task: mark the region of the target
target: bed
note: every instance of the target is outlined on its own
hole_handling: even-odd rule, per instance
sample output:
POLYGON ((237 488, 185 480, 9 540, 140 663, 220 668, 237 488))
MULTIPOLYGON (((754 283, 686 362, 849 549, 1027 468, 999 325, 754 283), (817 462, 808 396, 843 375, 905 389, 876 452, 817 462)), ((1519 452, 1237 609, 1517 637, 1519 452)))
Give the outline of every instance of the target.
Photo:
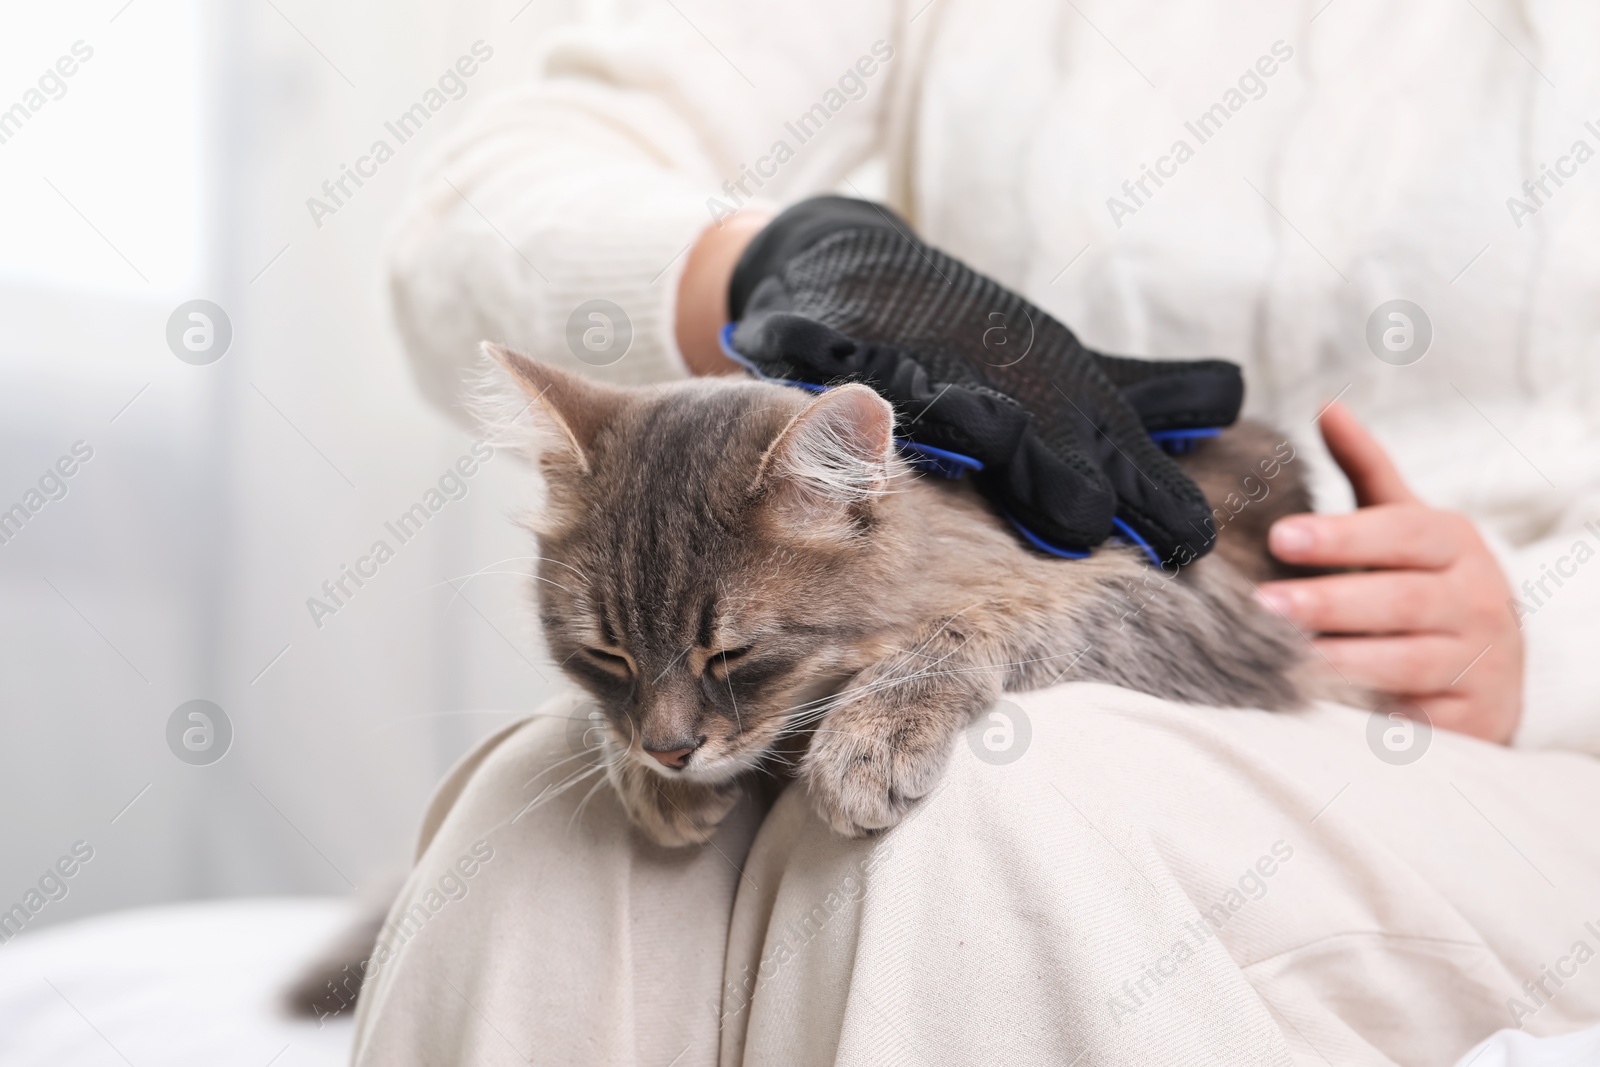
POLYGON ((113 913, 25 934, 0 947, 0 1062, 9 1067, 332 1067, 347 1063, 353 1021, 347 1016, 318 1022, 287 1017, 278 1004, 287 982, 351 919, 351 903, 333 898, 277 898, 191 903, 113 913))

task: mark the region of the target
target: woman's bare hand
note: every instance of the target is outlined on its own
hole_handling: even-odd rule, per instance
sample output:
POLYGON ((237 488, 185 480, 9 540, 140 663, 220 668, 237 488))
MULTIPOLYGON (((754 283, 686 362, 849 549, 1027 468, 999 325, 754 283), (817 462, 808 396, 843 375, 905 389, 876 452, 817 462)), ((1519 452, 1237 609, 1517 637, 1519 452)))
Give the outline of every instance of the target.
POLYGON ((1351 683, 1404 698, 1422 708, 1433 725, 1505 744, 1513 735, 1522 711, 1524 655, 1522 636, 1509 604, 1512 593, 1499 564, 1471 521, 1461 514, 1427 506, 1407 488, 1384 449, 1345 407, 1334 403, 1321 418, 1321 430, 1329 449, 1354 486, 1359 509, 1346 515, 1295 515, 1274 524, 1269 542, 1272 553, 1286 562, 1319 566, 1361 568, 1360 572, 1265 583, 1259 593, 1269 605, 1315 636, 1315 645, 1328 662, 1351 683))

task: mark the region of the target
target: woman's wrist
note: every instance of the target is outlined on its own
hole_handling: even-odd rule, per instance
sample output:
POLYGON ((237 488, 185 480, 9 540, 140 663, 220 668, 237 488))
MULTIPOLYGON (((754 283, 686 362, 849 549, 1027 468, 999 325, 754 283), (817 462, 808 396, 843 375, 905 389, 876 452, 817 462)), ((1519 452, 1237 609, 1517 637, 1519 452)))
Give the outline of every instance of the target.
POLYGON ((732 373, 740 368, 722 353, 717 334, 728 320, 728 289, 733 270, 745 248, 772 217, 771 212, 743 211, 704 229, 691 248, 678 286, 675 325, 675 338, 686 367, 695 375, 732 373))

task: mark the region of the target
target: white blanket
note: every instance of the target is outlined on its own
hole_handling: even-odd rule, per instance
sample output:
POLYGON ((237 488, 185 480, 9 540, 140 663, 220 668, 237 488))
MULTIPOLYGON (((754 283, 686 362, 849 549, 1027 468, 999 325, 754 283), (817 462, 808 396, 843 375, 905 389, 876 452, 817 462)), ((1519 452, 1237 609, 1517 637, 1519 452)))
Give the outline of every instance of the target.
POLYGON ((1519 1031, 1501 1031, 1461 1058, 1456 1067, 1592 1067, 1600 1062, 1600 1025, 1577 1033, 1558 1037, 1540 1039, 1519 1031))
POLYGON ((306 898, 195 903, 115 913, 23 935, 0 948, 0 1064, 11 1067, 268 1067, 334 1067, 347 1061, 351 1030, 348 1017, 318 1024, 284 1016, 280 1003, 285 987, 351 917, 351 905, 339 900, 306 898))

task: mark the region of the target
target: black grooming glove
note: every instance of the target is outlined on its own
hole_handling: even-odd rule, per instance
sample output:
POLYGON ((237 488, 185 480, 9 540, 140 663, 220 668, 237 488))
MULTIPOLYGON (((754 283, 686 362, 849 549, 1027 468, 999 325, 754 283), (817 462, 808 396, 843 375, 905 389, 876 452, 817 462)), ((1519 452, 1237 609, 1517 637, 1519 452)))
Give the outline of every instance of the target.
POLYGON ((1149 434, 1222 426, 1235 421, 1244 391, 1237 366, 1220 360, 1161 362, 1100 355, 1085 348, 1066 327, 1014 293, 922 242, 891 211, 866 201, 825 196, 801 203, 778 216, 745 250, 730 283, 734 349, 767 376, 823 385, 847 380, 868 383, 895 405, 902 419, 898 433, 912 443, 963 453, 984 463, 979 487, 1024 527, 1061 549, 1089 551, 1113 533, 1115 516, 1146 540, 1161 559, 1183 562, 1208 552, 1214 538, 1209 506, 1198 488, 1152 440, 1149 434))

